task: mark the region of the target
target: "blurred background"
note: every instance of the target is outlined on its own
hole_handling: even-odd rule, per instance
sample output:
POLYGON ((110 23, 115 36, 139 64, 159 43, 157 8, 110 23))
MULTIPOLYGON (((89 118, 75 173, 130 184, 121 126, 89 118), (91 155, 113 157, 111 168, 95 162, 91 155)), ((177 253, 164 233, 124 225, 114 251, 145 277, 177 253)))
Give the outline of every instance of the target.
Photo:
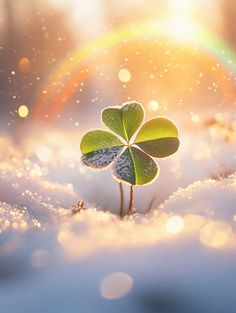
POLYGON ((235 67, 224 49, 231 49, 233 54, 236 42, 234 13, 236 9, 234 1, 199 1, 191 0, 147 1, 137 0, 107 1, 103 0, 79 1, 50 0, 46 1, 24 0, 20 2, 15 0, 0 0, 1 78, 0 102, 1 108, 1 128, 12 132, 23 123, 37 122, 45 123, 47 119, 59 126, 74 127, 76 122, 83 125, 97 119, 97 114, 105 106, 119 104, 130 99, 135 99, 143 103, 149 112, 158 110, 162 113, 168 109, 181 110, 185 116, 192 110, 197 113, 199 106, 221 106, 226 102, 235 102, 234 75, 235 67), (26 105, 30 113, 26 122, 20 120, 17 111, 20 105, 26 105), (228 63, 228 72, 224 67, 224 62, 228 63))
MULTIPOLYGON (((118 201, 117 187, 110 175, 109 170, 104 173, 93 173, 81 167, 79 145, 83 133, 90 128, 103 127, 100 122, 100 112, 104 107, 122 104, 124 101, 133 100, 141 102, 146 110, 146 119, 159 115, 165 115, 174 120, 180 130, 181 148, 177 156, 160 162, 162 170, 158 182, 137 194, 136 207, 146 209, 149 205, 151 199, 161 202, 179 187, 183 187, 198 179, 228 175, 236 169, 235 153, 236 105, 236 47, 235 20, 236 6, 234 0, 144 0, 43 0, 0 0, 0 105, 1 157, 7 162, 16 157, 16 176, 24 168, 35 180, 42 176, 49 181, 65 184, 76 191, 78 197, 112 210, 116 209, 118 201), (143 196, 149 191, 150 195, 146 201, 143 196), (114 200, 109 193, 109 189, 114 193, 114 200)), ((5 193, 0 195, 3 201, 6 197, 5 193)))

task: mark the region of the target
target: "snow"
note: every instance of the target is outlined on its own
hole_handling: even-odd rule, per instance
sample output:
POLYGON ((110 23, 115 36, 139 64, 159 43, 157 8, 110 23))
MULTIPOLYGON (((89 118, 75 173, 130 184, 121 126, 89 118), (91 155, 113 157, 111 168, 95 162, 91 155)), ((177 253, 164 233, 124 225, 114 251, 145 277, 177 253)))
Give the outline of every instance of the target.
POLYGON ((228 242, 221 240, 221 245, 217 247, 206 245, 199 236, 207 225, 213 221, 200 214, 181 215, 184 220, 184 227, 178 234, 168 233, 165 226, 173 213, 151 213, 146 217, 138 215, 131 219, 121 221, 115 216, 109 213, 89 209, 73 217, 67 218, 61 223, 44 232, 17 233, 5 233, 1 238, 0 252, 1 272, 5 273, 0 280, 1 291, 0 298, 4 312, 18 313, 26 312, 108 312, 112 311, 117 312, 204 312, 235 312, 236 304, 234 293, 235 287, 235 259, 235 233, 231 233, 232 238, 228 238, 228 242), (116 279, 117 289, 113 290, 114 284, 113 275, 116 279), (109 289, 109 279, 113 282, 109 289))
MULTIPOLYGON (((180 312, 232 312, 236 310, 235 289, 235 257, 236 248, 234 220, 236 195, 235 191, 236 174, 218 181, 208 180, 196 182, 190 186, 175 193, 157 210, 151 211, 148 215, 137 214, 122 220, 111 213, 91 208, 73 216, 64 214, 50 227, 46 227, 43 232, 32 228, 27 231, 20 228, 15 231, 6 231, 1 235, 0 250, 0 286, 1 290, 0 299, 1 305, 6 313, 41 312, 111 312, 180 312), (222 214, 222 206, 227 209, 222 214)), ((26 223, 31 224, 28 213, 26 223)))
POLYGON ((232 227, 236 228, 236 208, 235 204, 236 192, 236 174, 232 174, 228 178, 217 180, 219 181, 210 179, 203 181, 198 181, 184 189, 181 188, 174 193, 165 203, 161 205, 160 209, 166 212, 173 211, 177 213, 186 214, 192 213, 195 214, 200 214, 209 218, 220 220, 224 220, 229 223, 232 227))
POLYGON ((42 143, 39 139, 28 137, 18 146, 7 136, 2 134, 0 142, 1 159, 0 164, 0 225, 1 229, 0 244, 0 303, 5 313, 41 312, 59 313, 96 312, 159 312, 188 313, 235 312, 236 308, 235 292, 236 214, 235 204, 236 200, 235 146, 234 133, 222 137, 222 129, 213 132, 212 126, 199 129, 182 128, 180 149, 177 154, 164 160, 156 160, 161 169, 159 179, 149 186, 135 189, 135 206, 138 213, 121 221, 117 215, 119 203, 118 193, 109 168, 106 172, 91 172, 80 164, 77 144, 78 136, 71 134, 69 141, 59 133, 48 132, 46 140, 43 136, 43 145, 49 148, 53 158, 39 158, 37 152, 42 143), (72 214, 71 207, 81 199, 85 200, 86 209, 77 214, 72 214), (147 209, 150 199, 154 199, 151 210, 147 209), (110 203, 105 202, 109 197, 110 203), (139 213, 147 210, 146 214, 139 213))

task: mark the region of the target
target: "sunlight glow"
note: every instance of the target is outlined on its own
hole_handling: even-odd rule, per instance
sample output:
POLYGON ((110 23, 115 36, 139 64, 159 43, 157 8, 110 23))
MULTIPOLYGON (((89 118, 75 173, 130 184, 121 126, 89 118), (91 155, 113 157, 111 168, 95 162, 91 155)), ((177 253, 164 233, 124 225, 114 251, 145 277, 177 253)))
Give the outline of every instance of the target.
POLYGON ((66 10, 70 16, 70 21, 72 24, 72 30, 74 29, 75 38, 81 39, 81 35, 86 37, 86 39, 92 35, 99 33, 104 27, 104 23, 103 8, 101 4, 101 0, 89 0, 91 1, 83 0, 49 0, 50 5, 59 9, 60 10, 66 10), (82 27, 83 31, 80 31, 78 37, 78 26, 82 27))
MULTIPOLYGON (((108 212, 104 212, 94 208, 81 211, 80 214, 72 215, 69 220, 62 224, 58 232, 57 241, 61 248, 66 258, 71 262, 77 262, 86 258, 100 250, 116 251, 133 247, 145 247, 159 244, 167 240, 178 241, 177 235, 181 232, 181 236, 187 238, 192 235, 198 241, 200 237, 201 244, 210 248, 215 247, 235 246, 235 234, 228 223, 210 220, 200 215, 194 214, 188 214, 183 217, 178 215, 170 215, 166 213, 160 214, 154 213, 148 217, 140 215, 125 218, 121 220, 116 216, 108 212)), ((111 291, 112 295, 104 291, 106 298, 114 296, 115 291, 111 291)))
POLYGON ((166 31, 169 35, 171 37, 178 38, 176 39, 183 40, 191 40, 195 37, 197 37, 196 34, 198 33, 199 27, 193 20, 185 17, 180 17, 176 16, 178 17, 172 17, 167 19, 162 22, 164 23, 163 27, 165 27, 166 31))
POLYGON ((191 13, 196 7, 197 3, 197 1, 195 0, 169 0, 169 2, 170 10, 175 14, 180 14, 182 15, 191 13))

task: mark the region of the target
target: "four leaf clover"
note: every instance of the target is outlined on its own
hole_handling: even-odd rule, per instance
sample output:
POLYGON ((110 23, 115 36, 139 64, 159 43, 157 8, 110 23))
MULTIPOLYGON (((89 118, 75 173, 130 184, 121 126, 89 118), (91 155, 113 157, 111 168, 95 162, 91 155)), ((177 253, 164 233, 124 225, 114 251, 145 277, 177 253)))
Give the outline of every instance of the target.
POLYGON ((113 163, 113 176, 119 181, 125 182, 131 185, 144 185, 153 181, 157 176, 159 169, 153 158, 164 158, 176 152, 179 146, 178 131, 174 123, 164 117, 160 117, 154 118, 145 123, 139 130, 139 128, 144 118, 144 110, 141 104, 133 101, 125 103, 120 107, 108 107, 102 111, 102 121, 112 132, 101 130, 91 130, 85 134, 81 141, 82 163, 93 169, 104 169, 113 163), (136 139, 132 139, 137 131, 136 139))

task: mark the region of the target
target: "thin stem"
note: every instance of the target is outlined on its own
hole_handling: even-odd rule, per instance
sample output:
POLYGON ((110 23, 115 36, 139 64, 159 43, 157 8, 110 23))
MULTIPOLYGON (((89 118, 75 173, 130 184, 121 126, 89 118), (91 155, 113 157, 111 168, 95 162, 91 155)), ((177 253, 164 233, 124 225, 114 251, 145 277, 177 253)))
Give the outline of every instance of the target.
POLYGON ((133 212, 133 204, 134 192, 133 188, 135 187, 132 185, 130 187, 130 193, 129 204, 128 213, 130 216, 133 212))
POLYGON ((119 183, 120 197, 120 209, 119 213, 121 218, 123 218, 124 214, 124 197, 123 186, 121 182, 119 183))

